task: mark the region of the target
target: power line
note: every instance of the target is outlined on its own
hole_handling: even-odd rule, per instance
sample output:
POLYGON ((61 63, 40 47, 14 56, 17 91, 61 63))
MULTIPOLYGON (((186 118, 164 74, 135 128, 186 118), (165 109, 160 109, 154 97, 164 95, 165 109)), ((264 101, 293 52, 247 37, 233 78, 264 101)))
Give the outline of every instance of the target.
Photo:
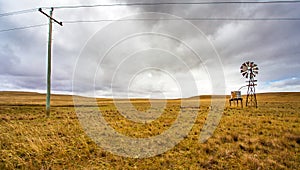
POLYGON ((78 20, 68 21, 64 21, 62 22, 66 24, 85 23, 91 23, 106 22, 110 22, 117 21, 115 22, 132 21, 161 21, 159 20, 166 21, 175 21, 180 20, 199 21, 300 21, 300 18, 133 18, 131 19, 107 19, 89 20, 78 20))
POLYGON ((5 32, 19 30, 27 29, 31 28, 42 27, 47 25, 49 24, 40 24, 36 25, 27 26, 12 28, 8 29, 0 30, 0 33, 5 32))
MULTIPOLYGON (((208 5, 227 4, 283 4, 300 3, 300 0, 288 1, 289 0, 285 1, 223 1, 203 2, 163 2, 143 3, 121 3, 105 4, 85 5, 77 5, 71 6, 73 5, 65 6, 57 6, 53 8, 60 9, 66 9, 85 8, 104 7, 123 6, 146 6, 165 5, 208 5)), ((45 9, 49 9, 49 7, 44 7, 45 9)))
MULTIPOLYGON (((177 21, 181 20, 196 21, 300 21, 300 18, 131 18, 128 19, 108 19, 88 20, 74 20, 64 21, 61 23, 67 24, 71 24, 90 23, 109 22, 117 22, 136 21, 177 21)), ((26 26, 21 27, 13 28, 8 29, 0 30, 0 33, 5 32, 19 30, 27 29, 32 28, 40 27, 48 25, 49 24, 40 24, 36 25, 26 26)))
POLYGON ((17 11, 4 13, 0 14, 0 17, 4 17, 13 15, 17 15, 29 13, 35 12, 39 9, 37 8, 32 8, 34 9, 29 9, 17 11))
MULTIPOLYGON (((121 3, 105 4, 85 5, 77 5, 71 6, 73 5, 65 6, 57 6, 53 8, 60 9, 68 9, 85 8, 104 7, 123 6, 146 6, 165 5, 209 5, 228 4, 285 4, 300 3, 300 0, 296 0, 292 1, 290 0, 286 0, 288 1, 223 1, 203 2, 164 2, 144 3, 121 3)), ((34 12, 38 11, 39 8, 31 8, 33 9, 29 9, 11 12, 4 13, 0 14, 0 17, 10 16, 13 15, 17 15, 34 12)), ((41 7, 44 9, 51 9, 51 7, 41 7)))

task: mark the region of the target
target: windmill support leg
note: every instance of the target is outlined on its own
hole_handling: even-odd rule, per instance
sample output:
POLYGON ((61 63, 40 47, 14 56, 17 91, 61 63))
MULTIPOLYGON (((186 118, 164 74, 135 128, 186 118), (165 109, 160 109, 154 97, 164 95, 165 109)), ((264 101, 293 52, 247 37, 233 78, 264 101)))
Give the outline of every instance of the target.
POLYGON ((254 97, 256 109, 258 107, 257 104, 256 94, 254 92, 254 97))
POLYGON ((248 106, 248 102, 249 94, 247 94, 246 102, 246 106, 248 106))
POLYGON ((257 108, 257 102, 255 90, 255 85, 256 87, 255 81, 254 79, 250 79, 249 81, 247 93, 246 104, 246 106, 253 106, 257 108))

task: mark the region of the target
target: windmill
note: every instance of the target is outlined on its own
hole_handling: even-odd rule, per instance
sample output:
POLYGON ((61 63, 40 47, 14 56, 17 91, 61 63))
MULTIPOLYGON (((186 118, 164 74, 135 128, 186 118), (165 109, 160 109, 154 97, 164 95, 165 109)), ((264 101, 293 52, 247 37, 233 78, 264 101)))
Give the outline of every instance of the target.
POLYGON ((247 91, 246 106, 255 106, 257 109, 257 101, 256 97, 255 88, 257 80, 254 79, 258 73, 259 68, 258 70, 257 64, 256 64, 253 62, 248 61, 244 63, 243 63, 240 68, 241 73, 243 77, 244 77, 249 80, 245 82, 249 83, 247 85, 248 89, 247 91))

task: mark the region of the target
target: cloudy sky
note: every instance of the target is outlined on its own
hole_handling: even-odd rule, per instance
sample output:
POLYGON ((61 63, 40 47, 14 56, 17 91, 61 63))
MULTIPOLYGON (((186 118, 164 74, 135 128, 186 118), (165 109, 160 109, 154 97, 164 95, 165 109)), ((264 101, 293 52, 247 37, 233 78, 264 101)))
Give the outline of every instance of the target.
MULTIPOLYGON (((106 6, 90 8, 54 8, 54 18, 63 22, 64 26, 53 23, 53 52, 52 91, 58 93, 96 95, 102 97, 169 97, 187 97, 202 94, 216 94, 238 89, 245 84, 246 79, 240 74, 239 68, 244 61, 254 61, 259 68, 257 92, 299 91, 300 87, 300 47, 300 20, 279 20, 275 18, 300 18, 300 3, 268 4, 236 4, 166 5, 140 6, 106 6), (273 18, 273 20, 251 20, 255 18, 273 18), (98 22, 83 22, 81 21, 97 21, 98 22), (244 18, 249 20, 238 20, 244 18)), ((29 91, 46 92, 46 70, 48 23, 47 17, 35 10, 22 14, 15 14, 7 16, 0 15, 0 91, 29 91), (8 29, 34 25, 45 24, 44 26, 12 31, 3 31, 8 29)), ((143 2, 143 1, 125 0, 87 1, 81 0, 73 1, 34 1, 0 0, 0 14, 42 7, 45 12, 49 13, 49 7, 75 6, 86 5, 143 2)), ((161 1, 144 1, 148 3, 155 2, 198 2, 196 1, 161 1)), ((246 94, 246 88, 241 91, 246 94)))

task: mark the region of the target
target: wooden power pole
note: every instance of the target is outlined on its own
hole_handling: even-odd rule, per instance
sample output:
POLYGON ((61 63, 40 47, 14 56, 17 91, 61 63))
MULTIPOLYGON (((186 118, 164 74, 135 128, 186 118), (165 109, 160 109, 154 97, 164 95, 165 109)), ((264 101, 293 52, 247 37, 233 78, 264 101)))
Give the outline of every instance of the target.
POLYGON ((51 8, 50 13, 50 15, 49 15, 44 12, 43 12, 41 8, 39 8, 39 12, 40 12, 49 18, 49 27, 48 44, 48 50, 47 67, 47 87, 46 104, 46 116, 49 117, 50 115, 50 105, 51 87, 51 67, 52 49, 52 21, 54 21, 60 25, 62 26, 62 22, 59 22, 52 17, 53 16, 53 12, 54 8, 51 8))

